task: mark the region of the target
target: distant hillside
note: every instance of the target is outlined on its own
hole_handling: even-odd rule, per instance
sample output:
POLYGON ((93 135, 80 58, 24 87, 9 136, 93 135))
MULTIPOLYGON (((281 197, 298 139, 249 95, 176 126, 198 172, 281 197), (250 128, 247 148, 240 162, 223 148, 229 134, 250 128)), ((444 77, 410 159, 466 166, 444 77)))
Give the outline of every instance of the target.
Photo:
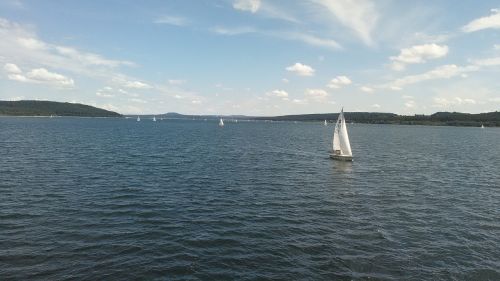
MULTIPOLYGON (((394 119, 399 115, 391 113, 383 113, 361 112, 346 112, 345 115, 346 119, 351 122, 353 121, 361 123, 386 123, 394 119)), ((311 121, 336 120, 338 117, 338 113, 325 113, 323 114, 311 114, 293 115, 289 115, 270 117, 257 117, 254 119, 261 120, 286 121, 311 121)))
MULTIPOLYGON (((500 126, 500 112, 494 112, 474 114, 451 112, 440 112, 429 115, 415 115, 409 116, 390 113, 355 112, 346 112, 345 117, 348 122, 380 124, 394 124, 417 125, 434 125, 457 126, 480 126, 481 124, 492 127, 496 126, 500 126)), ((338 117, 338 113, 326 113, 324 114, 316 114, 290 115, 270 117, 257 117, 254 119, 261 120, 288 121, 321 121, 326 120, 335 121, 338 117)))
POLYGON ((115 112, 110 111, 82 104, 45 101, 24 100, 22 101, 0 101, 0 115, 9 116, 48 116, 52 115, 57 116, 71 116, 94 117, 120 117, 121 115, 115 112))

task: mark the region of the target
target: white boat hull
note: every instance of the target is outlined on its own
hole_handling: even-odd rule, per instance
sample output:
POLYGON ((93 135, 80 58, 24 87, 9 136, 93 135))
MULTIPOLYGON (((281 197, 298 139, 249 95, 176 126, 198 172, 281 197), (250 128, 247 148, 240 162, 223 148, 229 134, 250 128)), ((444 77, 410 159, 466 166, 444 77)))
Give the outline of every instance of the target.
POLYGON ((335 160, 344 161, 353 161, 353 157, 351 156, 344 155, 340 155, 330 154, 330 158, 335 160))

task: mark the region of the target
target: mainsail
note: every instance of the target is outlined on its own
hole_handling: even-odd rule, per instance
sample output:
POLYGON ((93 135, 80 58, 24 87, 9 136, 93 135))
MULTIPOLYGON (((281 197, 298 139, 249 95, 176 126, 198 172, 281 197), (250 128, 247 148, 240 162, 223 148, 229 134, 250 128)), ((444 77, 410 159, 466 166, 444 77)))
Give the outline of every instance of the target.
POLYGON ((337 120, 334 132, 333 143, 333 150, 334 154, 337 154, 343 156, 352 156, 352 152, 351 149, 348 135, 344 116, 343 112, 343 108, 337 120))

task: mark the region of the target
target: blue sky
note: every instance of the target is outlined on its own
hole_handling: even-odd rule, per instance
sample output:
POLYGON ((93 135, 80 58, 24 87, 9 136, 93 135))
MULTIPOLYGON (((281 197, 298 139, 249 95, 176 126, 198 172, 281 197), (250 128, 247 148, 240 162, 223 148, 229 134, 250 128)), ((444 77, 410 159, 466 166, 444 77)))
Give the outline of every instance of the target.
POLYGON ((315 0, 292 1, 278 0, 121 1, 116 0, 88 1, 47 1, 5 0, 0 2, 0 100, 37 99, 85 103, 127 114, 156 114, 160 113, 276 115, 286 114, 336 112, 343 106, 346 111, 371 111, 410 114, 432 113, 438 111, 457 111, 474 113, 499 110, 500 103, 500 3, 496 1, 479 1, 315 0))

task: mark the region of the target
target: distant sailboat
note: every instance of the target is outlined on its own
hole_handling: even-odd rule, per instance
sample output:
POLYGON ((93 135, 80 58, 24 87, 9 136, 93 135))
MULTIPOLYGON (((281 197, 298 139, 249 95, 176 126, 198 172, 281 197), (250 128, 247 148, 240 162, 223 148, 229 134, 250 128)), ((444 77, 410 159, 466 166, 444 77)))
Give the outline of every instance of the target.
POLYGON ((352 161, 353 158, 350 144, 346 125, 343 110, 343 108, 340 113, 337 121, 335 126, 333 140, 333 153, 329 155, 332 159, 346 161, 352 161))
POLYGON ((223 119, 221 118, 220 117, 219 126, 221 127, 225 126, 224 125, 223 119))
POLYGON ((152 121, 155 122, 157 121, 155 117, 154 115, 152 121))
POLYGON ((139 116, 137 118, 137 122, 139 122, 141 120, 139 116))
POLYGON ((482 124, 481 123, 481 128, 484 129, 484 125, 482 124))
POLYGON ((53 115, 51 113, 50 118, 53 118, 53 115))
POLYGON ((327 126, 328 125, 327 120, 324 120, 324 125, 327 126))

